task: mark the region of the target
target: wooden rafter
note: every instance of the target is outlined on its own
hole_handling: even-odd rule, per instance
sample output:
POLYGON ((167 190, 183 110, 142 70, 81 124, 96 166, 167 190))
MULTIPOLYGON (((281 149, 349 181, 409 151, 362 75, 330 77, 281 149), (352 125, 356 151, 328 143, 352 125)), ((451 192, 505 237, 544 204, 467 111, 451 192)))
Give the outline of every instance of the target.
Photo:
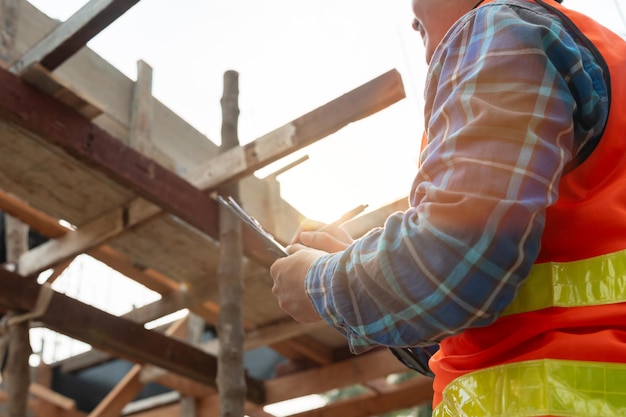
MULTIPOLYGON (((12 93, 24 95, 19 103, 27 103, 32 99, 30 110, 38 108, 49 112, 48 106, 54 107, 55 123, 60 120, 62 125, 76 121, 80 122, 80 128, 59 132, 52 129, 52 141, 87 161, 94 163, 110 174, 113 170, 118 179, 123 172, 121 182, 139 189, 145 184, 151 185, 143 193, 156 199, 156 203, 166 201, 172 212, 212 236, 215 217, 211 210, 201 211, 202 206, 214 208, 215 203, 208 195, 115 139, 91 124, 89 120, 75 114, 69 109, 4 73, 5 77, 14 83, 12 93), (129 172, 121 168, 129 164, 134 166, 155 167, 129 172), (90 159, 95 153, 99 156, 95 161, 90 159), (100 143, 97 152, 93 143, 100 143), (176 195, 171 195, 167 190, 174 190, 176 195), (116 158, 119 153, 125 158, 116 158), (180 184, 185 184, 181 192, 180 184), (74 143, 69 138, 75 137, 74 143)), ((273 134, 264 136, 255 143, 246 146, 246 154, 254 156, 254 161, 233 175, 240 175, 244 172, 250 173, 262 163, 268 163, 274 160, 278 154, 260 152, 259 150, 277 148, 282 152, 299 149, 326 134, 340 128, 404 97, 401 80, 397 71, 391 71, 279 129, 292 132, 291 145, 285 148, 284 139, 273 134), (316 128, 309 127, 307 123, 316 123, 316 128)), ((137 199, 125 208, 116 209, 103 217, 78 230, 69 232, 59 239, 47 243, 25 254, 20 262, 28 273, 35 273, 82 252, 92 249, 143 221, 162 212, 159 206, 142 199, 137 199)), ((41 120, 24 108, 12 108, 11 103, 7 103, 6 112, 19 121, 21 125, 38 133, 46 132, 53 122, 48 119, 41 120)), ((247 229, 244 229, 244 246, 248 254, 268 265, 272 260, 247 229)), ((226 166, 231 159, 217 157, 212 163, 216 166, 226 166)))
POLYGON ((405 382, 401 383, 384 393, 377 395, 368 394, 341 401, 327 405, 322 408, 312 410, 291 415, 290 417, 333 417, 337 416, 346 417, 367 417, 384 414, 399 410, 426 404, 432 400, 432 379, 423 377, 418 377, 405 382))
MULTIPOLYGON (((127 268, 139 280, 160 288, 161 294, 171 294, 163 301, 143 310, 144 318, 178 307, 189 307, 189 298, 179 289, 179 284, 166 277, 157 279, 134 267, 129 259, 127 265, 105 244, 112 238, 128 231, 134 225, 166 212, 176 215, 213 238, 211 226, 216 224, 217 218, 207 191, 242 178, 273 161, 328 135, 348 124, 374 113, 404 97, 399 73, 391 71, 377 79, 243 147, 232 151, 230 155, 219 157, 202 166, 184 179, 177 178, 153 160, 129 151, 127 145, 117 146, 118 139, 95 128, 88 119, 101 111, 87 103, 88 111, 75 109, 85 116, 83 125, 60 129, 52 126, 46 116, 38 117, 37 112, 44 114, 50 111, 50 102, 37 106, 46 100, 36 95, 14 96, 25 91, 23 85, 11 84, 5 91, 4 74, 0 74, 0 93, 26 100, 25 107, 11 107, 16 103, 0 102, 0 118, 5 118, 62 148, 87 164, 95 167, 143 197, 134 201, 147 207, 149 213, 136 216, 132 204, 113 211, 108 218, 97 219, 92 228, 84 227, 25 257, 24 262, 40 259, 46 261, 35 265, 45 268, 84 252, 117 264, 114 269, 127 268), (190 202, 210 205, 203 208, 204 223, 198 223, 200 215, 189 207, 190 202), (121 155, 123 166, 134 164, 131 169, 121 172, 113 160, 121 155), (166 193, 155 189, 153 184, 166 185, 166 193)), ((403 368, 386 352, 376 352, 331 365, 336 359, 332 349, 314 341, 302 341, 305 337, 297 335, 310 331, 311 327, 286 321, 255 329, 247 334, 246 348, 259 346, 289 338, 298 349, 308 349, 306 354, 327 367, 278 378, 269 385, 270 390, 286 388, 290 396, 309 390, 314 393, 352 383, 360 383, 403 368), (356 372, 336 380, 334 374, 356 368, 356 372), (383 363, 376 367, 371 362, 376 355, 383 363), (320 384, 310 384, 310 379, 326 379, 320 384), (306 386, 291 392, 292 384, 306 386)), ((104 9, 115 3, 130 7, 138 1, 93 0, 74 17, 74 24, 82 20, 86 28, 67 31, 70 21, 56 29, 56 35, 34 48, 16 64, 29 70, 24 79, 34 83, 44 82, 52 76, 45 70, 52 70, 84 45, 91 36, 88 32, 107 25, 105 15, 125 12, 104 9)), ((213 406, 215 397, 210 388, 205 389, 193 375, 167 368, 174 373, 158 374, 159 382, 166 386, 179 387, 189 385, 188 394, 196 397, 205 396, 204 411, 213 406)), ((127 346, 112 346, 106 338, 109 322, 104 319, 105 333, 97 336, 87 332, 76 338, 77 325, 69 324, 70 333, 57 329, 72 337, 86 341, 96 347, 132 360, 144 357, 127 346)), ((271 259, 264 259, 251 237, 244 235, 245 254, 267 266, 271 259)), ((74 110, 62 107, 57 96, 57 108, 53 109, 53 117, 61 123, 72 123, 74 110)), ((251 405, 247 413, 252 416, 267 415, 251 405)), ((200 309, 209 315, 216 313, 211 308, 194 304, 194 310, 200 309)), ((49 319, 43 322, 52 328, 65 326, 49 319)), ((171 357, 177 367, 187 365, 171 357)), ((0 296, 0 307, 7 301, 0 296)), ((67 235, 67 229, 55 237, 67 235)), ((155 363, 144 359, 143 363, 155 363)))
MULTIPOLYGON (((98 405, 95 409, 90 412, 89 417, 115 417, 119 416, 124 407, 136 397, 144 387, 144 383, 139 377, 144 365, 136 364, 131 368, 117 385, 107 395, 98 405)), ((174 336, 181 337, 181 333, 185 328, 187 323, 188 317, 180 319, 169 327, 165 333, 166 336, 174 336)))
POLYGON ((35 63, 39 63, 48 70, 54 70, 83 47, 96 35, 138 2, 140 0, 91 0, 67 20, 59 25, 36 45, 12 64, 10 70, 15 73, 20 73, 35 63))
POLYGON ((346 360, 330 364, 326 366, 271 379, 265 382, 266 403, 273 403, 307 395, 326 392, 332 389, 345 387, 365 382, 387 376, 391 374, 405 372, 407 368, 394 358, 390 352, 384 349, 352 357, 346 360))
POLYGON ((277 160, 309 145, 337 131, 351 123, 372 115, 405 97, 405 93, 400 75, 396 70, 390 70, 382 75, 273 131, 241 147, 235 148, 197 168, 188 178, 191 182, 204 189, 214 189, 219 186, 240 179, 277 160))
MULTIPOLYGON (((90 228, 98 230, 110 229, 111 221, 115 222, 116 231, 109 232, 107 238, 111 238, 160 213, 162 209, 181 218, 213 238, 217 240, 217 203, 207 194, 219 186, 247 175, 289 153, 298 150, 351 123, 372 114, 405 97, 400 75, 396 70, 392 70, 245 146, 219 156, 190 174, 187 181, 126 145, 75 112, 35 89, 30 88, 7 72, 0 72, 0 83, 6 84, 7 91, 0 100, 0 116, 6 117, 99 169, 122 184, 133 189, 157 207, 151 207, 140 199, 91 223, 90 228), (20 96, 20 100, 10 99, 20 96)), ((97 234, 72 238, 70 247, 63 250, 58 246, 49 250, 44 247, 36 249, 37 253, 27 255, 31 273, 43 270, 66 257, 83 252, 107 240, 97 234), (59 253, 59 259, 52 258, 54 253, 59 253)), ((243 232, 244 254, 268 266, 273 262, 273 257, 250 231, 244 228, 243 232)), ((78 230, 71 234, 84 234, 78 230)))
MULTIPOLYGON (((139 267, 125 256, 105 244, 89 250, 88 254, 148 288, 162 294, 161 299, 131 311, 122 317, 143 324, 184 308, 188 308, 205 319, 208 323, 217 323, 218 306, 208 301, 202 301, 197 295, 198 291, 187 289, 181 289, 179 283, 153 270, 139 267)), ((245 346, 246 350, 283 342, 290 338, 312 331, 326 325, 322 323, 307 325, 302 325, 289 319, 261 327, 248 326, 249 330, 246 335, 245 346)), ((0 190, 0 209, 19 218, 26 223, 36 226, 41 233, 49 237, 62 236, 69 231, 56 220, 42 212, 31 207, 22 201, 0 190)), ((95 349, 63 362, 64 371, 69 372, 102 362, 111 358, 109 355, 95 349)), ((320 364, 331 363, 332 353, 324 350, 316 341, 308 339, 298 343, 288 343, 295 346, 298 352, 320 364)), ((209 351, 217 351, 216 341, 205 342, 203 348, 209 351)))
MULTIPOLYGON (((188 344, 146 329, 140 324, 114 316, 59 293, 54 292, 47 308, 38 319, 49 328, 91 345, 99 349, 139 364, 152 364, 215 388, 215 378, 217 371, 216 358, 188 344)), ((36 305, 40 287, 37 283, 9 271, 0 269, 0 307, 24 312, 31 311, 36 305)), ((261 404, 264 400, 263 388, 258 381, 248 378, 248 400, 261 404)))

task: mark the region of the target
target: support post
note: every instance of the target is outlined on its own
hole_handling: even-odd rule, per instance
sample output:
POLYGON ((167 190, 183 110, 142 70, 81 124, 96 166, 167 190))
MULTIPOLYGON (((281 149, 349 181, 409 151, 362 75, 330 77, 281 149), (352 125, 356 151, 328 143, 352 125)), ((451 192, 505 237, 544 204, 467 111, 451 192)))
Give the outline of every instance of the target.
MULTIPOLYGON (((9 338, 6 372, 8 401, 7 412, 7 417, 25 417, 27 412, 28 396, 30 381, 30 370, 29 359, 32 352, 29 336, 30 320, 19 321, 13 324, 11 320, 20 314, 11 310, 4 319, 8 327, 4 336, 9 338)), ((28 250, 28 225, 5 213, 5 221, 7 261, 12 264, 17 261, 19 257, 28 250)))
MULTIPOLYGON (((219 391, 220 417, 243 417, 246 395, 245 370, 243 364, 243 343, 244 335, 241 303, 243 291, 242 272, 242 261, 243 255, 240 222, 223 207, 220 207, 219 218, 220 244, 220 258, 217 272, 219 287, 220 313, 218 323, 218 334, 220 346, 218 357, 217 387, 219 391)), ((228 70, 224 75, 224 90, 221 102, 223 115, 221 153, 239 146, 237 127, 239 113, 238 102, 238 72, 228 70)), ((233 183, 219 191, 225 195, 229 195, 238 200, 239 196, 238 183, 233 183)))
MULTIPOLYGON (((186 340, 195 346, 198 346, 202 340, 205 325, 205 321, 199 316, 190 312, 187 325, 188 327, 186 340)), ((198 406, 197 399, 189 395, 181 397, 181 410, 180 417, 198 417, 198 406)))

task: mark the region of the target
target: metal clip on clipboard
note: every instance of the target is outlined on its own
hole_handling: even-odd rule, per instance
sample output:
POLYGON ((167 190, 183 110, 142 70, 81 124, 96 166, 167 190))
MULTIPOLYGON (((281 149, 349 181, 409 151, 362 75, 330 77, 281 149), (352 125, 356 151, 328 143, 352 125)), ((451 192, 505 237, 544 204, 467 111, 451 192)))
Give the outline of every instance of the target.
POLYGON ((265 231, 258 221, 253 217, 244 211, 242 207, 231 197, 225 198, 219 195, 217 197, 218 202, 227 208, 263 240, 266 245, 268 250, 278 257, 284 257, 288 255, 286 250, 269 232, 265 231))

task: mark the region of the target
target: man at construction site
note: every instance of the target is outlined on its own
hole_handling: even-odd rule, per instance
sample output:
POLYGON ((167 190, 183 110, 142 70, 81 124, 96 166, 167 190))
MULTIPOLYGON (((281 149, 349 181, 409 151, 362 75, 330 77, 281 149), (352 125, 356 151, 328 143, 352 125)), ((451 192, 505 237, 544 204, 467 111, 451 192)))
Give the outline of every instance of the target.
POLYGON ((347 337, 351 350, 356 354, 377 346, 388 346, 415 369, 434 374, 433 416, 626 416, 626 170, 626 41, 593 20, 552 0, 413 0, 414 27, 423 38, 429 70, 425 87, 425 132, 421 163, 409 195, 410 209, 391 215, 383 226, 354 241, 344 231, 314 232, 314 224, 304 225, 287 251, 291 254, 271 266, 275 294, 282 309, 301 322, 324 320, 347 337))

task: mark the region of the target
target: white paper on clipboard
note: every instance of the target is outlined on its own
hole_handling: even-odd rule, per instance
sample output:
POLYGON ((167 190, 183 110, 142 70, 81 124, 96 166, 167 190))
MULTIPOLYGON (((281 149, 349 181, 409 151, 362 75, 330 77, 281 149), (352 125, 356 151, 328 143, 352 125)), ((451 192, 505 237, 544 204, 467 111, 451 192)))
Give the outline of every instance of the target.
POLYGON ((218 202, 227 208, 262 239, 266 245, 268 250, 278 257, 284 257, 288 255, 286 250, 270 233, 263 229, 263 228, 257 220, 246 212, 243 209, 232 197, 225 198, 219 195, 217 197, 218 202))

